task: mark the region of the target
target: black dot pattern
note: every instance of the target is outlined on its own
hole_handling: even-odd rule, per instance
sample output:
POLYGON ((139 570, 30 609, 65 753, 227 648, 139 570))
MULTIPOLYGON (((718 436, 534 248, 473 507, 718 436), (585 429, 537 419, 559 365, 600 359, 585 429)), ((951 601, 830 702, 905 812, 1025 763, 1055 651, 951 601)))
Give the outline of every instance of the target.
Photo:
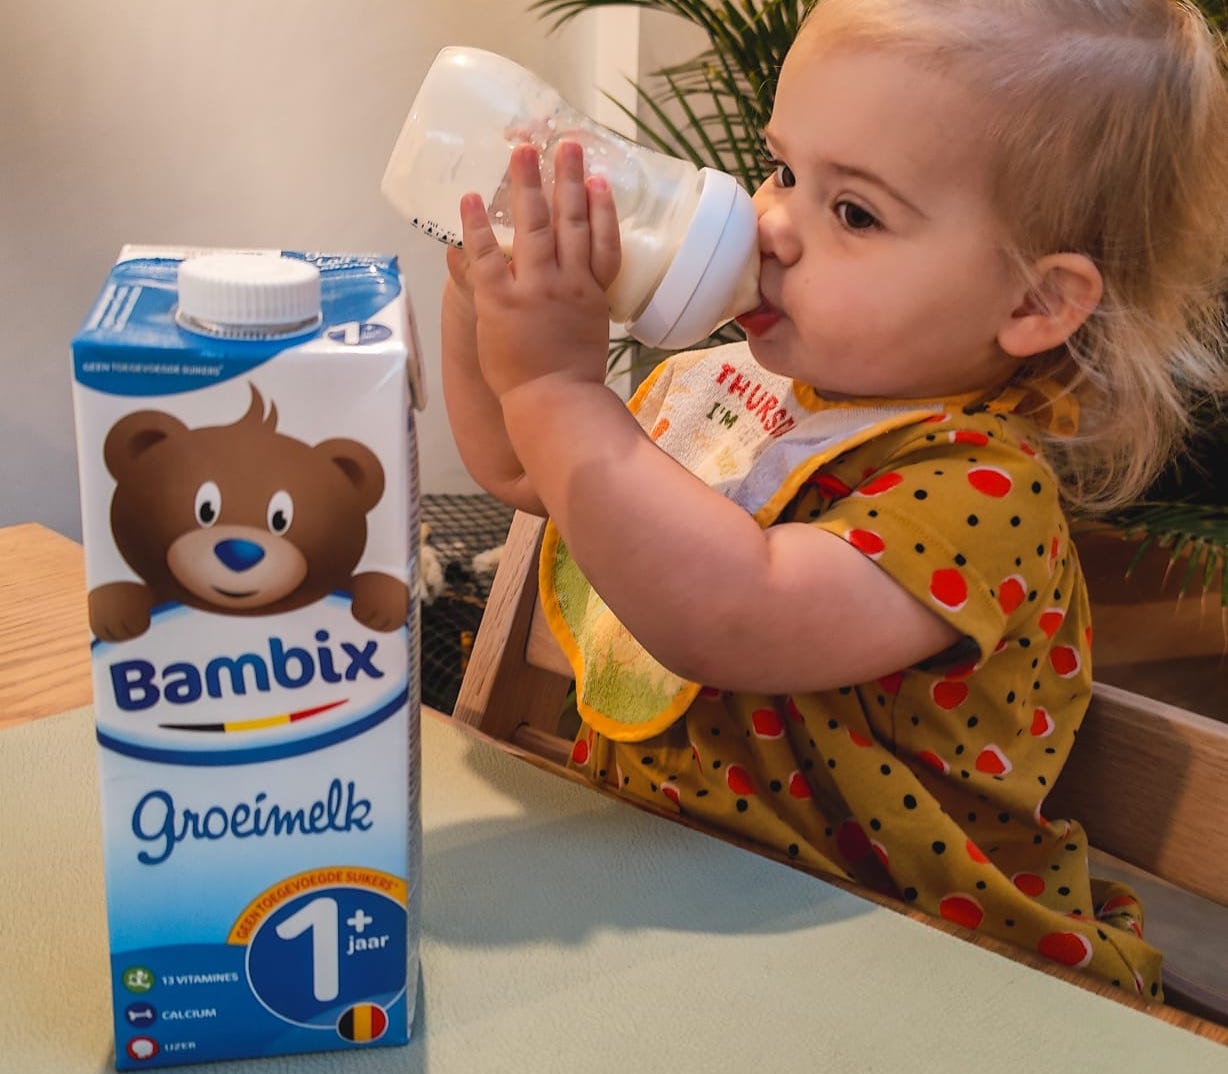
POLYGON ((787 697, 731 694, 701 697, 673 725, 638 744, 619 741, 582 725, 571 763, 629 798, 760 846, 815 873, 844 877, 962 926, 984 932, 1131 990, 1159 991, 1159 955, 1137 935, 1142 915, 1130 892, 1096 886, 1088 875, 1085 840, 1077 824, 1045 818, 1044 795, 1062 770, 1090 679, 1082 584, 1049 472, 1037 456, 1039 440, 1027 422, 990 404, 985 407, 952 407, 936 421, 902 428, 837 455, 799 488, 779 519, 817 526, 850 543, 959 633, 966 642, 913 668, 888 669, 872 681, 787 697))

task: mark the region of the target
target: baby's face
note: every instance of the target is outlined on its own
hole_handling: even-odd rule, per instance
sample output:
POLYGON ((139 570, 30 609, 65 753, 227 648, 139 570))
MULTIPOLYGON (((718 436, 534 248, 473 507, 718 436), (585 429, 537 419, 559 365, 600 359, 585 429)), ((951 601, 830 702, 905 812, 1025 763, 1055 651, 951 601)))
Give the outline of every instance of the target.
POLYGON ((828 395, 928 397, 986 388, 1008 378, 1015 365, 995 345, 998 328, 1023 301, 1023 292, 1001 251, 1007 231, 989 203, 989 166, 975 106, 961 86, 900 53, 829 47, 803 32, 783 65, 765 144, 779 166, 755 194, 763 262, 760 284, 764 306, 741 319, 756 359, 767 368, 810 384, 828 395))

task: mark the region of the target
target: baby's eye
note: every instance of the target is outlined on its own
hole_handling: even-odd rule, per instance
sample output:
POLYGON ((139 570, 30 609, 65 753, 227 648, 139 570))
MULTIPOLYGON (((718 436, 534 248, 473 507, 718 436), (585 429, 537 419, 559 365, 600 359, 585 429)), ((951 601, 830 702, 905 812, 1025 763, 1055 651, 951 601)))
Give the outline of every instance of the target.
POLYGON ((785 188, 789 188, 794 186, 796 182, 796 178, 789 165, 776 161, 774 163, 775 167, 774 180, 777 185, 785 188))
POLYGON ((856 203, 845 200, 836 203, 835 211, 842 224, 851 230, 867 230, 881 227, 880 223, 874 215, 856 203))

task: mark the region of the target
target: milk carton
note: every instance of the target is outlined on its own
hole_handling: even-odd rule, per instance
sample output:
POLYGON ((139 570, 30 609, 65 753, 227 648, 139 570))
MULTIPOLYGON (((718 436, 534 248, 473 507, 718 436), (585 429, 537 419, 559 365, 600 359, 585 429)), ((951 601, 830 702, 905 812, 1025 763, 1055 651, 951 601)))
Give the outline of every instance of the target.
POLYGON ((394 258, 231 252, 229 256, 126 246, 74 345, 74 387, 100 765, 117 1068, 121 1069, 406 1042, 417 986, 418 859, 417 470, 412 406, 420 383, 406 297, 394 258))

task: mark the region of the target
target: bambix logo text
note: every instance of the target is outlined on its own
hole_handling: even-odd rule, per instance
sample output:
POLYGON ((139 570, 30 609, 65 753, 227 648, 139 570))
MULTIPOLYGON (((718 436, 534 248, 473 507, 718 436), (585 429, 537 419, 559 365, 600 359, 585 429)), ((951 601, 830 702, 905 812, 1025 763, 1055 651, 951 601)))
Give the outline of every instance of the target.
POLYGON ((149 630, 138 638, 116 643, 96 642, 93 649, 99 740, 105 748, 145 760, 192 765, 229 765, 271 760, 315 750, 352 738, 405 709, 409 699, 409 629, 376 633, 354 621, 347 596, 337 594, 315 603, 310 610, 246 619, 218 616, 177 605, 157 609, 149 630))
MULTIPOLYGON (((384 672, 374 664, 378 643, 372 639, 360 647, 350 642, 341 642, 337 651, 323 644, 315 646, 315 656, 302 647, 288 646, 278 637, 267 638, 267 660, 261 653, 247 652, 234 656, 221 655, 209 660, 202 669, 188 661, 173 661, 159 672, 153 663, 144 659, 118 661, 109 668, 116 704, 125 711, 140 711, 154 706, 162 699, 173 705, 193 704, 207 694, 210 698, 247 694, 249 683, 253 689, 268 693, 274 683, 286 689, 297 689, 313 683, 318 672, 321 681, 333 684, 356 681, 362 674, 374 679, 384 678, 384 672)), ((328 631, 318 630, 314 636, 316 643, 329 642, 328 631)))

